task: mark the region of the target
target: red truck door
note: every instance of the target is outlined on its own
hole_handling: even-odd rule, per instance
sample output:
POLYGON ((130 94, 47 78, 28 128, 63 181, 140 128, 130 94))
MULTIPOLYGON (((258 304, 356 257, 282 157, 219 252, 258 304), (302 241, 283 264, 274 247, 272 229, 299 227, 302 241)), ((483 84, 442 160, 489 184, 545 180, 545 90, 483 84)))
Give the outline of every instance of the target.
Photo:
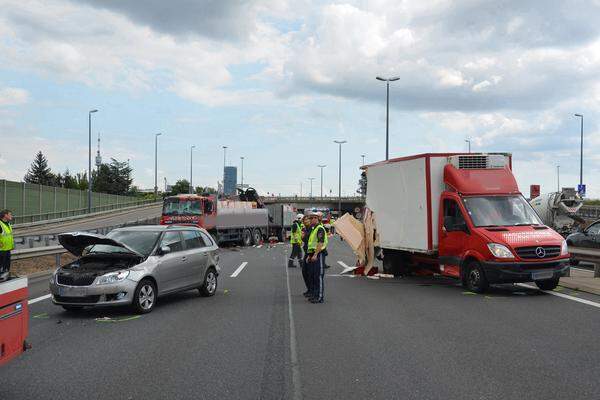
POLYGON ((458 199, 452 196, 443 196, 441 203, 440 218, 439 249, 440 269, 443 274, 455 277, 460 277, 460 267, 461 257, 464 251, 468 238, 469 233, 467 223, 461 206, 458 199))

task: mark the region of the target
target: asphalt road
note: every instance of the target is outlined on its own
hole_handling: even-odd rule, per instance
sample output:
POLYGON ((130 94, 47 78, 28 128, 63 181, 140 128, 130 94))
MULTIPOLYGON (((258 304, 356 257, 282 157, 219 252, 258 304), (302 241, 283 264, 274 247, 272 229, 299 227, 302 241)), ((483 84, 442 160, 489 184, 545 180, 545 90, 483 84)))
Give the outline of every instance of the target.
MULTIPOLYGON (((34 348, 0 370, 0 399, 338 399, 595 399, 600 397, 600 340, 600 308, 572 300, 579 299, 600 303, 600 297, 561 290, 569 299, 510 284, 496 287, 484 296, 467 293, 455 281, 441 278, 366 279, 336 275, 342 270, 337 261, 352 265, 352 253, 335 238, 331 243, 324 304, 310 304, 300 295, 304 289, 299 268, 285 268, 287 246, 222 250, 219 288, 216 297, 202 298, 192 291, 163 298, 152 313, 137 318, 125 309, 96 309, 72 315, 44 300, 31 304, 30 339, 34 348), (248 263, 236 277, 230 277, 244 261, 248 263)), ((30 293, 35 298, 47 293, 46 282, 31 282, 30 293)))

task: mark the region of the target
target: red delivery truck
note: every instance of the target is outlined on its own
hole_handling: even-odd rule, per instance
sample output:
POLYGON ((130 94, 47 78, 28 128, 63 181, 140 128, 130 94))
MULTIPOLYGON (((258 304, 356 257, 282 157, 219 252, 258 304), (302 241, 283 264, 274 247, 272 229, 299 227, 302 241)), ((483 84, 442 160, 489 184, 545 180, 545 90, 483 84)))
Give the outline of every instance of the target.
POLYGON ((467 289, 477 292, 485 291, 490 283, 535 282, 540 289, 553 290, 569 267, 569 256, 566 243, 562 236, 544 224, 520 192, 512 174, 511 154, 424 154, 388 160, 363 167, 367 174, 367 206, 374 212, 384 257, 383 263, 384 271, 397 275, 416 270, 459 278, 467 289))
POLYGON ((28 334, 28 289, 27 278, 10 278, 6 281, 0 282, 0 367, 22 353, 27 347, 26 338, 28 334))

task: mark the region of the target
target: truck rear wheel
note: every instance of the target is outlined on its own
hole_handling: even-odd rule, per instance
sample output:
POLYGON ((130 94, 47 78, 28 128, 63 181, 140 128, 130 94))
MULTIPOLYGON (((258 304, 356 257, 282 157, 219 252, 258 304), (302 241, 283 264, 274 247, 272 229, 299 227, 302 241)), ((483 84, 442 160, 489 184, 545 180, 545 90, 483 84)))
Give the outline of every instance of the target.
POLYGON ((559 278, 554 278, 552 279, 535 281, 536 286, 537 285, 539 289, 544 290, 553 290, 558 286, 559 282, 559 278))
POLYGON ((407 257, 400 253, 391 251, 393 252, 383 252, 383 269, 384 273, 393 275, 397 277, 399 276, 408 275, 409 271, 407 265, 407 257))
POLYGON ((475 261, 471 261, 467 264, 465 273, 463 279, 463 286, 470 291, 477 293, 481 293, 485 292, 489 288, 489 284, 486 278, 483 270, 479 262, 475 261))
POLYGON ((252 234, 250 230, 251 229, 244 229, 242 233, 242 245, 247 247, 251 245, 252 243, 252 234))
POLYGON ((260 244, 262 240, 262 231, 261 233, 260 229, 254 229, 252 236, 253 244, 256 245, 260 245, 260 244))

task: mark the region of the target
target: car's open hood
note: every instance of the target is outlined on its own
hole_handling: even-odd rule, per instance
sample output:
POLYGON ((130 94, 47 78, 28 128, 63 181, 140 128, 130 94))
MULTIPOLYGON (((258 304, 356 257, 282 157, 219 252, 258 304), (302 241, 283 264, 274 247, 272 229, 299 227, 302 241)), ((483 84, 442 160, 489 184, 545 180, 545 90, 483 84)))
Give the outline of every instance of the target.
POLYGON ((59 243, 68 251, 77 256, 81 256, 86 247, 99 244, 120 247, 137 256, 143 257, 144 256, 123 243, 102 235, 85 232, 70 232, 59 234, 58 237, 59 243))

